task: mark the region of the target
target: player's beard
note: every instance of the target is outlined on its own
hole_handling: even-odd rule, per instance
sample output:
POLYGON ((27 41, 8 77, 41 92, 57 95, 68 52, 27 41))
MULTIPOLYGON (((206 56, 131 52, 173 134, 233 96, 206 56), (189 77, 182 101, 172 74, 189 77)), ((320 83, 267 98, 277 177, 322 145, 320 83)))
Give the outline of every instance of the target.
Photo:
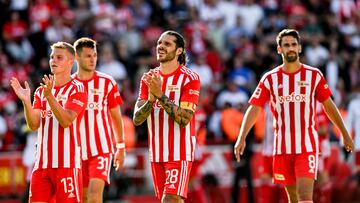
POLYGON ((165 58, 160 58, 159 56, 157 57, 159 62, 163 63, 171 61, 176 57, 176 50, 173 51, 168 53, 167 52, 165 58))
POLYGON ((284 58, 286 61, 286 62, 290 63, 295 62, 298 58, 299 56, 297 52, 290 52, 286 54, 284 54, 284 58), (291 53, 295 53, 296 54, 294 54, 291 53), (289 54, 293 54, 292 55, 291 55, 289 54))

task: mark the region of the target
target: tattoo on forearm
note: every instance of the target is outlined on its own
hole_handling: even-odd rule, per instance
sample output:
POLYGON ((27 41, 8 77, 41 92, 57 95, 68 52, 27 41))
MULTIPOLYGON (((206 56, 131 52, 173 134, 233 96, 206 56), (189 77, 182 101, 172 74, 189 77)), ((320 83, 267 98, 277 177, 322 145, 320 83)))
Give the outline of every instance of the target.
POLYGON ((158 99, 159 101, 164 110, 167 112, 170 117, 180 125, 180 127, 185 127, 190 121, 193 115, 193 111, 187 109, 183 109, 176 105, 164 94, 159 98, 158 99))
POLYGON ((143 123, 148 117, 150 114, 153 107, 153 102, 151 102, 147 101, 145 104, 138 108, 134 114, 134 116, 133 121, 135 125, 139 125, 143 123))

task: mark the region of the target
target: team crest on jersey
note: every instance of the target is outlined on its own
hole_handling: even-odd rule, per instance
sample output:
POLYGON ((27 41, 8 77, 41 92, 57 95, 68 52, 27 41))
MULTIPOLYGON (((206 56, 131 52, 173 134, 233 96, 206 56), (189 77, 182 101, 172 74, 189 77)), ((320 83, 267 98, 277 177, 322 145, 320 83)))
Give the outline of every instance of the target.
POLYGON ((57 101, 62 101, 64 104, 67 100, 67 97, 63 95, 58 95, 56 98, 57 101))
POLYGON ((170 92, 175 91, 179 91, 180 90, 179 87, 178 87, 175 85, 168 85, 167 88, 170 92))
POLYGON ((94 95, 98 95, 103 94, 103 91, 98 89, 91 89, 88 91, 94 95))
POLYGON ((297 81, 297 85, 301 87, 305 87, 309 85, 310 84, 306 81, 297 81))

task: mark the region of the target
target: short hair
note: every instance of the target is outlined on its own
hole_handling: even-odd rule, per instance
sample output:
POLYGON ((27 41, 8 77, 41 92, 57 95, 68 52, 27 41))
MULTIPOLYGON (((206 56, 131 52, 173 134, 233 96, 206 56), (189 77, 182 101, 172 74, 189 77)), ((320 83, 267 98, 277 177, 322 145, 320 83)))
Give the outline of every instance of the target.
POLYGON ((62 49, 64 49, 70 53, 73 57, 75 56, 75 52, 74 48, 71 44, 66 42, 60 41, 61 42, 57 42, 51 45, 51 50, 53 50, 57 48, 62 49))
POLYGON ((176 40, 175 39, 176 48, 182 48, 183 50, 183 52, 179 55, 178 60, 179 63, 183 65, 186 65, 188 61, 187 52, 186 54, 185 45, 186 45, 185 42, 184 37, 182 35, 175 31, 169 30, 164 32, 163 35, 170 35, 175 36, 176 40))
POLYGON ((293 29, 284 29, 277 35, 276 40, 278 46, 281 46, 282 40, 283 37, 287 36, 291 36, 295 38, 300 45, 300 36, 297 30, 293 29))
POLYGON ((87 47, 85 48, 90 48, 95 49, 97 44, 98 43, 94 40, 87 37, 83 37, 79 39, 74 42, 74 47, 77 54, 80 54, 82 50, 82 48, 87 47))

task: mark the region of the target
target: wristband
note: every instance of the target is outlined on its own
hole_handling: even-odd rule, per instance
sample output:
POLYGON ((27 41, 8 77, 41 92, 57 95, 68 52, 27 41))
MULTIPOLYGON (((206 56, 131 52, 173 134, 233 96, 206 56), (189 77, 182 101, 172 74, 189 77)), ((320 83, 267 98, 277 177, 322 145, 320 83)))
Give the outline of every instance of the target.
POLYGON ((125 143, 123 142, 119 142, 121 143, 116 143, 116 149, 124 149, 125 147, 125 143))

